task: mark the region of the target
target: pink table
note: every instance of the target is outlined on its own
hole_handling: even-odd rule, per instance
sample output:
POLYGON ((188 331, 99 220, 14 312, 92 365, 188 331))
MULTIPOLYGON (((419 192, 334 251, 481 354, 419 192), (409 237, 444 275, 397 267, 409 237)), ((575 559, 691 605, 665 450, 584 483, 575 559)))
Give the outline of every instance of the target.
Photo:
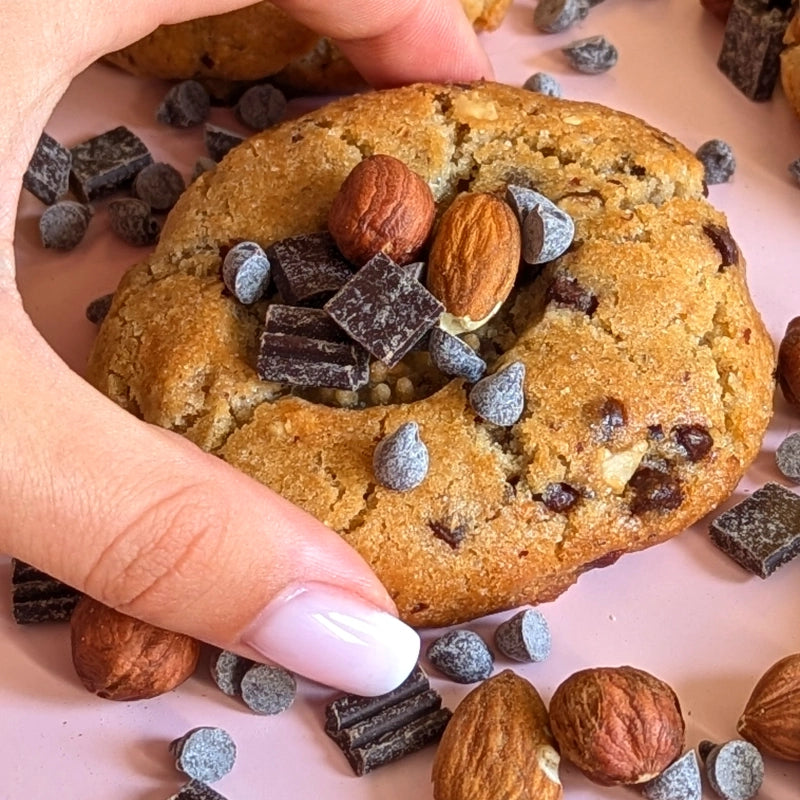
MULTIPOLYGON (((396 800, 430 796, 431 749, 363 778, 354 778, 340 753, 322 733, 322 709, 331 692, 303 682, 295 705, 280 717, 260 718, 217 691, 203 671, 173 693, 144 703, 118 704, 94 698, 77 683, 70 661, 66 626, 16 627, 10 620, 8 592, 0 592, 0 742, 0 799, 5 800, 59 796, 89 800, 158 800, 174 793, 182 778, 172 767, 166 744, 196 725, 226 727, 240 746, 237 766, 216 788, 231 799, 304 797, 396 800)), ((770 103, 752 104, 730 85, 714 66, 723 31, 719 23, 690 0, 611 0, 592 9, 587 19, 568 32, 550 36, 535 33, 532 23, 533 2, 525 0, 514 6, 501 32, 484 37, 500 80, 519 85, 534 71, 549 71, 562 83, 566 97, 599 101, 638 115, 684 141, 692 149, 712 137, 729 141, 739 166, 730 184, 711 187, 711 200, 724 211, 747 259, 752 292, 776 342, 800 307, 795 292, 800 189, 788 176, 787 164, 800 155, 800 125, 779 90, 770 103), (602 76, 586 76, 570 71, 558 49, 570 39, 603 32, 621 51, 618 66, 602 76)), ((735 737, 735 723, 757 678, 777 659, 800 649, 800 561, 783 567, 766 582, 745 573, 709 542, 705 520, 671 542, 586 575, 559 600, 542 608, 553 630, 553 656, 542 664, 517 667, 548 700, 557 685, 573 671, 590 666, 632 664, 655 673, 672 685, 683 703, 689 747, 702 739, 723 740, 735 737)), ((122 272, 142 254, 115 241, 99 211, 84 242, 73 253, 57 254, 41 249, 36 226, 42 204, 27 194, 20 204, 17 237, 19 283, 29 312, 43 334, 76 372, 82 370, 94 331, 83 315, 87 301, 114 288, 122 272)), ((97 65, 77 79, 49 122, 48 131, 68 146, 119 124, 128 125, 147 142, 157 159, 170 161, 187 175, 203 150, 201 133, 166 130, 153 117, 167 84, 136 79, 97 65)), ((780 398, 762 453, 727 505, 768 480, 780 480, 772 453, 783 438, 800 424, 780 398)), ((784 800, 798 796, 800 766, 769 759, 762 798, 784 800)), ((624 790, 595 787, 567 765, 561 771, 570 800, 624 796, 624 790)), ((434 683, 452 708, 470 688, 435 679, 434 683)), ((490 637, 501 615, 470 626, 490 637)), ((231 126, 229 113, 217 110, 215 121, 231 126)), ((0 581, 7 582, 7 560, 0 557, 0 581)))

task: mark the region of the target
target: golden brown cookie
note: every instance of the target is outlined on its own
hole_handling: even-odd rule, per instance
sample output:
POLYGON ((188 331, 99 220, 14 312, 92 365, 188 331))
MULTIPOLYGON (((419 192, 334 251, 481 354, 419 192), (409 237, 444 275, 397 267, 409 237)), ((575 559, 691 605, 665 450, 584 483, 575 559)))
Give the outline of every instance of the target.
POLYGON ((133 414, 182 435, 277 490, 336 530, 371 563, 407 621, 415 625, 450 624, 514 605, 553 599, 586 571, 680 533, 726 498, 756 454, 772 410, 774 349, 746 288, 744 263, 721 215, 704 198, 703 167, 678 141, 635 118, 591 103, 568 102, 500 84, 426 85, 352 96, 251 138, 190 187, 168 218, 155 253, 124 276, 95 344, 87 374, 94 385, 133 414), (253 240, 265 247, 285 237, 324 230, 332 199, 353 167, 374 152, 393 155, 421 176, 433 192, 439 214, 464 191, 504 195, 507 184, 535 187, 575 219, 575 238, 566 253, 538 269, 523 267, 510 297, 489 324, 467 336, 494 371, 514 361, 525 364, 523 416, 509 426, 486 423, 470 408, 468 384, 437 373, 424 349, 412 352, 392 369, 373 361, 370 385, 358 392, 300 391, 259 379, 254 367, 268 299, 246 307, 225 291, 220 276, 222 256, 236 240, 253 240), (372 466, 376 444, 407 421, 416 422, 429 452, 429 471, 419 487, 398 492, 378 485, 372 466))
POLYGON ((784 36, 784 49, 781 54, 781 82, 785 93, 796 114, 800 117, 800 11, 791 19, 784 36))

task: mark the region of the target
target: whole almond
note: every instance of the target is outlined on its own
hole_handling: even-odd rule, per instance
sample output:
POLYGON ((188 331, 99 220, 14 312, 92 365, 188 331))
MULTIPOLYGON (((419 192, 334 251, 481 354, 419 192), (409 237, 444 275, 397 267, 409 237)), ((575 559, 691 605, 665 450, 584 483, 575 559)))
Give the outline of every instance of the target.
POLYGON ((124 701, 151 698, 175 688, 195 671, 201 646, 191 637, 158 628, 117 611, 85 595, 78 603, 71 617, 71 637, 73 662, 78 676, 88 690, 103 698, 124 701))
POLYGON ((737 724, 738 734, 765 752, 785 760, 800 761, 800 654, 792 654, 780 660, 770 667, 757 683, 737 724))
POLYGON ((779 346, 777 370, 777 375, 782 392, 786 401, 795 408, 800 408, 800 317, 795 317, 788 324, 783 338, 779 346))
POLYGON ((470 323, 484 322, 509 295, 517 275, 521 251, 521 235, 518 221, 511 207, 492 193, 464 193, 457 196, 442 216, 431 247, 428 263, 427 284, 429 289, 445 306, 446 312, 454 318, 467 320, 463 329, 468 331, 470 323))
POLYGON ((328 228, 338 248, 347 259, 358 266, 362 266, 380 251, 399 264, 411 263, 426 241, 433 225, 435 205, 432 193, 427 183, 400 160, 388 155, 374 155, 366 158, 354 167, 342 184, 331 205, 328 220, 328 228))
POLYGON ((549 730, 547 710, 535 689, 528 681, 508 669, 481 683, 461 701, 448 724, 436 752, 432 776, 435 800, 496 800, 501 797, 517 800, 557 800, 563 795, 558 773, 559 759, 549 730))

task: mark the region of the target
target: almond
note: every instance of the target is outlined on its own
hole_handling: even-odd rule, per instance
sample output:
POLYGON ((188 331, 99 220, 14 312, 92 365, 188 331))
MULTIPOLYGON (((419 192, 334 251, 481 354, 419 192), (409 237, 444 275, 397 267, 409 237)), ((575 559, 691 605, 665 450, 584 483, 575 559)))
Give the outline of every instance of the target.
POLYGON ((518 221, 511 207, 492 193, 464 193, 457 196, 442 216, 430 250, 427 271, 427 287, 443 304, 453 324, 445 326, 454 334, 474 329, 485 323, 507 298, 514 284, 519 265, 521 250, 521 235, 518 221))
POLYGON ((558 774, 559 756, 554 747, 548 724, 547 709, 534 687, 527 681, 510 670, 505 670, 482 683, 461 701, 446 728, 436 753, 432 775, 435 800, 495 800, 499 798, 513 798, 517 800, 557 800, 562 797, 562 788, 558 774))

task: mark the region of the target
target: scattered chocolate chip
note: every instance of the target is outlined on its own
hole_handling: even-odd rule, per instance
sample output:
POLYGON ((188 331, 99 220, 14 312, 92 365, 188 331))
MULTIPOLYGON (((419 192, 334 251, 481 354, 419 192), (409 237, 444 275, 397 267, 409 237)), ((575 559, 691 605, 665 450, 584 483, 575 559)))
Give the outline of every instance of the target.
POLYGON ((551 633, 545 617, 537 609, 525 609, 499 625, 495 631, 494 640, 496 647, 502 654, 511 659, 520 662, 541 662, 549 657, 551 650, 551 633))
POLYGON ((710 535, 713 542, 742 567, 762 578, 766 578, 778 568, 800 554, 800 498, 791 491, 775 483, 767 483, 742 501, 713 519, 710 526, 710 535))
POLYGON ((581 495, 575 488, 564 482, 555 482, 547 484, 542 495, 542 501, 547 508, 552 511, 558 513, 564 513, 572 509, 579 499, 581 495))
POLYGON ((274 272, 274 281, 285 303, 292 305, 318 305, 329 298, 353 276, 353 269, 338 251, 329 233, 315 233, 295 236, 273 243, 266 251, 274 272))
POLYGON ((800 484, 800 433, 794 433, 783 440, 776 450, 775 457, 777 466, 783 476, 794 483, 800 484))
POLYGON ((507 364, 496 372, 481 379, 472 388, 469 393, 469 403, 473 410, 486 421, 497 425, 510 426, 517 422, 524 409, 524 389, 525 365, 518 361, 507 364))
POLYGON ((529 91, 536 92, 541 94, 558 98, 562 97, 563 93, 561 85, 552 75, 542 72, 538 72, 531 75, 523 84, 523 88, 529 91))
POLYGON ((564 273, 558 273, 546 291, 546 300, 560 306, 576 310, 591 316, 598 307, 598 299, 592 291, 581 286, 576 278, 564 273))
POLYGON ((640 467, 635 471, 628 484, 633 491, 633 495, 630 508, 633 514, 641 514, 653 511, 658 512, 666 512, 679 508, 683 501, 683 493, 679 479, 669 472, 645 465, 640 467))
POLYGON ((419 485, 427 475, 429 464, 428 449, 420 438, 418 424, 414 422, 406 422, 379 442, 375 448, 373 456, 373 468, 376 479, 382 486, 397 491, 408 491, 419 485))
POLYGON ((71 179, 74 191, 82 201, 87 202, 127 186, 141 169, 154 161, 148 149, 141 139, 124 126, 119 126, 71 148, 71 179))
POLYGON ((170 744, 170 752, 176 757, 175 765, 177 769, 193 779, 205 783, 211 783, 220 779, 230 772, 234 765, 236 757, 236 745, 228 732, 218 727, 198 727, 189 731, 184 735, 170 744))
POLYGON ((177 794, 171 796, 168 800, 227 800, 224 796, 211 787, 199 781, 193 780, 186 784, 179 790, 177 794))
POLYGON ((234 111, 240 122, 255 131, 261 131, 276 124, 282 120, 286 114, 287 104, 286 98, 282 91, 271 84, 265 83, 248 88, 239 99, 235 106, 234 111))
POLYGON ((223 693, 229 696, 236 696, 241 694, 241 682, 244 675, 254 662, 230 651, 224 650, 218 650, 212 656, 209 666, 210 673, 214 682, 223 693))
POLYGON ((204 86, 196 80, 185 80, 171 87, 163 99, 156 112, 156 119, 163 124, 178 128, 188 128, 201 124, 207 120, 210 112, 210 97, 204 86))
POLYGON ((735 172, 736 162, 732 149, 728 143, 719 139, 712 139, 702 144, 696 151, 696 156, 704 166, 705 174, 705 181, 707 185, 714 185, 728 182, 735 172))
POLYGON ((730 233, 727 227, 709 223, 702 226, 702 230, 711 240, 721 257, 720 271, 729 266, 737 264, 739 260, 739 250, 737 245, 730 233))
POLYGON ((557 33, 565 30, 577 21, 585 18, 589 10, 588 0, 539 0, 534 11, 533 19, 535 27, 545 33, 557 33))
POLYGON ((694 750, 689 750, 680 758, 675 761, 661 772, 658 776, 642 785, 642 793, 647 800, 702 800, 702 787, 700 771, 694 750))
POLYGON ((235 245, 228 251, 223 260, 222 273, 223 281, 225 285, 238 301, 246 305, 251 304, 262 298, 268 284, 270 275, 270 262, 263 249, 255 242, 245 241, 235 245))
POLYGON ((354 391, 369 383, 369 355, 361 346, 350 340, 323 310, 272 304, 267 309, 257 362, 257 371, 260 379, 300 386, 338 388, 354 391))
POLYGON ((67 251, 77 246, 85 236, 92 213, 89 207, 75 201, 67 200, 62 200, 46 208, 39 220, 39 229, 42 245, 46 248, 67 251))
POLYGON ((388 367, 393 367, 440 318, 444 307, 423 285, 382 252, 370 259, 323 307, 342 329, 388 367))
POLYGON ((86 319, 96 325, 100 325, 107 315, 113 299, 113 293, 107 293, 92 300, 87 306, 85 312, 86 319))
POLYGON ((676 443, 690 462, 696 462, 701 460, 709 453, 713 446, 713 439, 705 426, 693 424, 694 425, 680 425, 673 428, 672 435, 676 443))
POLYGON ((191 177, 191 181, 193 182, 201 175, 208 171, 212 171, 216 168, 217 162, 211 158, 206 156, 202 156, 196 160, 191 177))
POLYGON ((254 663, 243 675, 240 685, 242 699, 249 708, 258 714, 273 715, 281 713, 291 706, 296 696, 296 680, 290 672, 279 666, 254 663))
POLYGON ((140 247, 153 245, 157 242, 160 232, 160 223, 152 214, 149 205, 143 201, 136 198, 119 198, 109 202, 107 208, 111 230, 120 238, 129 245, 140 247))
POLYGON ((486 369, 486 363, 472 348, 459 338, 454 336, 440 328, 436 327, 431 330, 428 347, 432 362, 444 375, 462 377, 468 382, 473 383, 480 379, 486 369))
POLYGON ((783 47, 783 38, 791 13, 761 0, 735 0, 727 18, 721 51, 717 63, 719 68, 733 84, 750 99, 760 101, 770 99, 780 71, 780 54, 783 47))
POLYGON ((57 622, 69 620, 73 610, 81 596, 80 592, 28 564, 17 559, 12 559, 11 587, 12 611, 15 622, 20 625, 47 622, 57 622))
POLYGON ((426 653, 428 659, 442 674, 459 683, 471 683, 486 679, 491 675, 493 664, 493 656, 485 641, 476 632, 461 629, 451 631, 436 639, 428 647, 426 653))
POLYGON ((206 123, 204 131, 204 141, 206 149, 210 157, 216 162, 220 161, 235 147, 243 142, 246 138, 233 131, 208 123, 206 123))
POLYGON ((51 205, 68 192, 71 164, 71 152, 48 134, 43 132, 40 137, 30 162, 23 176, 23 186, 45 204, 51 205))
POLYGON ((611 69, 618 61, 618 51, 603 35, 597 35, 574 41, 562 49, 572 67, 580 72, 588 74, 599 74, 611 69))
POLYGON ((790 175, 797 184, 800 185, 800 157, 791 162, 788 166, 788 171, 790 175))
POLYGON ((134 196, 146 202, 154 211, 163 212, 170 210, 175 204, 187 186, 179 171, 169 164, 162 162, 146 165, 135 177, 132 190, 134 196))
POLYGON ((618 399, 610 396, 603 398, 599 408, 599 415, 600 419, 599 430, 600 437, 602 441, 608 441, 612 439, 616 431, 624 427, 627 423, 626 410, 624 404, 618 399))
POLYGON ((468 527, 465 523, 455 524, 451 521, 435 520, 437 521, 429 521, 428 524, 435 536, 448 544, 455 551, 468 532, 468 527))
POLYGON ((738 739, 715 746, 707 755, 705 761, 706 773, 711 787, 722 800, 748 800, 756 796, 763 782, 764 774, 764 765, 762 756, 754 745, 744 740, 738 739))

